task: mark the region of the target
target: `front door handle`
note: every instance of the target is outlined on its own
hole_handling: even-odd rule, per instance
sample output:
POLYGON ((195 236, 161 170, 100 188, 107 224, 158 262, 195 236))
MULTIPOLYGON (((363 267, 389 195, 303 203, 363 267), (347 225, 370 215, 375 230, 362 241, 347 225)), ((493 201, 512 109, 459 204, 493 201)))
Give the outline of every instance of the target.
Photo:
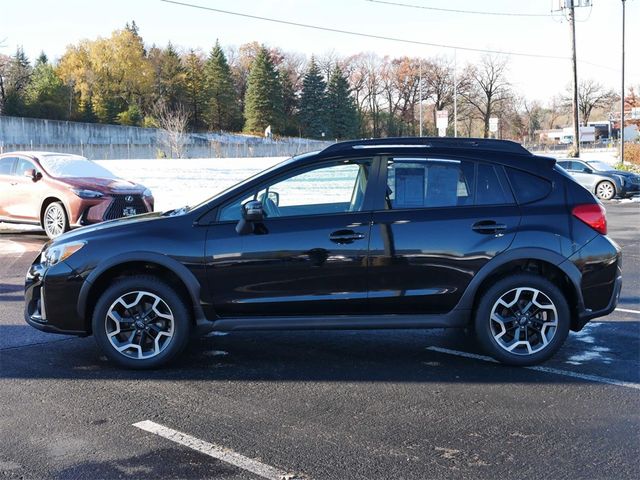
POLYGON ((474 223, 471 229, 479 233, 486 234, 493 234, 505 231, 508 227, 504 224, 500 224, 492 220, 485 220, 474 223))
POLYGON ((329 237, 330 241, 339 244, 348 244, 353 242, 356 240, 364 239, 366 235, 362 233, 351 230, 339 230, 331 233, 329 237))

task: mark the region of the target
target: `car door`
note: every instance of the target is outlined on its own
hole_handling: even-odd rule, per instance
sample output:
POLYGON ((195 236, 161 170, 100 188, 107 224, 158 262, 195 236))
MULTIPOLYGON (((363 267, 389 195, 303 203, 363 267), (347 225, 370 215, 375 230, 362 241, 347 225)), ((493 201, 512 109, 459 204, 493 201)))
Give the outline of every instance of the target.
POLYGON ((589 190, 593 192, 596 184, 598 180, 598 176, 594 174, 592 169, 585 163, 577 160, 571 160, 570 172, 575 179, 583 186, 589 190))
POLYGON ((206 266, 211 298, 219 316, 265 316, 343 314, 363 313, 366 309, 367 295, 366 273, 371 214, 369 206, 370 180, 373 170, 373 159, 357 159, 347 161, 331 162, 286 174, 238 195, 219 208, 217 223, 208 227, 206 246, 206 266), (263 204, 267 217, 251 234, 239 235, 236 231, 241 204, 250 199, 259 199, 263 204))
POLYGON ((43 195, 43 184, 42 180, 34 181, 33 177, 24 175, 34 170, 38 171, 36 165, 28 159, 21 157, 17 157, 16 164, 12 177, 11 204, 9 213, 12 218, 27 221, 39 221, 39 211, 43 195))
POLYGON ((491 259, 509 246, 513 239, 520 220, 520 215, 502 168, 488 163, 446 158, 418 158, 392 157, 385 162, 387 172, 381 208, 374 211, 369 254, 369 305, 373 312, 394 314, 409 313, 446 313, 456 305, 474 275, 491 259))
POLYGON ((13 188, 15 185, 15 178, 13 175, 14 167, 17 159, 14 157, 4 157, 0 159, 0 217, 10 218, 11 216, 9 212, 12 210, 13 202, 13 188))

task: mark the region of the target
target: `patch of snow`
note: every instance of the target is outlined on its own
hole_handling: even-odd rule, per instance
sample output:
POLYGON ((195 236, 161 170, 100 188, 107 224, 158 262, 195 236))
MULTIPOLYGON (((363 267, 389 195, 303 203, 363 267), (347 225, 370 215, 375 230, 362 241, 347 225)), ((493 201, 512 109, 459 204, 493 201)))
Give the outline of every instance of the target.
POLYGON ((195 205, 223 190, 286 159, 288 157, 262 157, 258 158, 221 158, 199 159, 158 159, 102 160, 95 162, 114 172, 117 176, 143 185, 150 189, 154 195, 156 211, 164 211, 188 205, 195 205))
POLYGON ((83 157, 76 155, 70 155, 56 154, 54 155, 43 155, 39 156, 40 163, 46 172, 53 177, 60 178, 97 178, 118 179, 112 172, 96 163, 83 157))

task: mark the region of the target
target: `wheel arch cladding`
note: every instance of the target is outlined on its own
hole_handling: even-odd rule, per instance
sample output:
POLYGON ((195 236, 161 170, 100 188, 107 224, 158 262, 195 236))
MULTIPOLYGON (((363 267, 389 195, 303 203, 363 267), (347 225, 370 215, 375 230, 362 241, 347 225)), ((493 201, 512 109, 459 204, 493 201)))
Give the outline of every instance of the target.
POLYGON ((571 329, 577 328, 578 313, 583 302, 580 286, 580 273, 577 267, 571 262, 567 262, 565 258, 558 254, 549 250, 530 248, 525 248, 506 252, 496 257, 487 264, 474 278, 460 301, 458 308, 463 308, 475 311, 483 293, 500 278, 516 273, 534 273, 550 280, 566 295, 570 310, 571 318, 571 329))
POLYGON ((204 317, 200 301, 200 285, 194 276, 184 265, 173 259, 163 255, 146 252, 132 252, 108 260, 98 265, 85 280, 78 299, 78 315, 83 318, 87 329, 91 329, 91 318, 98 298, 114 279, 142 274, 158 277, 172 287, 184 301, 193 323, 204 317))

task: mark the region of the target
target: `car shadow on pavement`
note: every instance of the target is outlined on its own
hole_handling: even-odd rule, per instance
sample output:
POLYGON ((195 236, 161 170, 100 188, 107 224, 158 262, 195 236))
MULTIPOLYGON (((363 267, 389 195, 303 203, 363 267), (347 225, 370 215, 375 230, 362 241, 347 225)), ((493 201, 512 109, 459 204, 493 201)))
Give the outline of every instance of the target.
MULTIPOLYGON (((584 381, 480 360, 465 358, 427 349, 433 346, 464 352, 480 353, 473 336, 462 330, 429 330, 250 332, 237 332, 194 339, 185 353, 167 367, 155 370, 137 371, 119 368, 102 355, 92 338, 59 337, 44 334, 29 346, 6 348, 0 352, 0 378, 58 378, 83 380, 218 381, 294 381, 361 382, 544 383, 582 382, 584 381), (47 345, 41 345, 41 337, 49 339, 47 345)), ((640 322, 602 322, 580 334, 572 334, 563 348, 545 366, 634 382, 640 382, 637 357, 640 322)), ((16 329, 32 329, 28 326, 0 326, 0 337, 26 334, 16 329)))
POLYGON ((213 459, 187 448, 158 448, 143 454, 120 459, 97 462, 86 462, 64 469, 51 478, 65 479, 76 478, 117 479, 134 479, 138 480, 153 479, 220 478, 237 478, 238 471, 218 460, 213 459))

